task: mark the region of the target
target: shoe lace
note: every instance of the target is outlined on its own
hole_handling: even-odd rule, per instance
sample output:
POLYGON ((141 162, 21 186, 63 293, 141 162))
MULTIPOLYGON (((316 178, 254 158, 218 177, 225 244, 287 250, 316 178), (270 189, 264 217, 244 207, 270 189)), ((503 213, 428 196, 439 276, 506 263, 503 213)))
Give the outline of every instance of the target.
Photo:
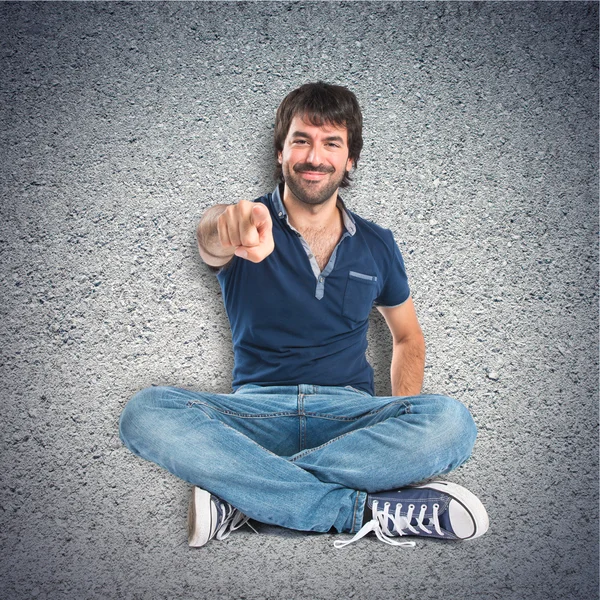
MULTIPOLYGON (((357 541, 373 531, 379 540, 390 545, 406 547, 414 547, 416 542, 401 542, 393 538, 408 535, 419 535, 421 531, 431 535, 431 530, 426 527, 424 523, 427 505, 422 504, 418 516, 414 517, 415 505, 409 505, 406 516, 401 516, 402 504, 397 502, 394 513, 390 515, 390 502, 385 502, 382 510, 379 509, 378 501, 374 500, 372 508, 373 518, 358 531, 351 540, 345 541, 338 540, 333 543, 336 548, 342 548, 357 541), (390 520, 392 524, 392 531, 387 527, 390 520), (417 522, 412 525, 413 517, 417 522)), ((443 536, 444 534, 440 528, 438 516, 439 504, 433 504, 433 516, 429 520, 428 526, 433 527, 438 535, 443 536)))
POLYGON ((228 504, 224 503, 220 507, 222 521, 216 532, 215 536, 217 540, 222 540, 227 538, 231 533, 233 531, 240 528, 246 523, 255 533, 258 533, 254 527, 249 522, 250 517, 246 516, 237 509, 228 504))

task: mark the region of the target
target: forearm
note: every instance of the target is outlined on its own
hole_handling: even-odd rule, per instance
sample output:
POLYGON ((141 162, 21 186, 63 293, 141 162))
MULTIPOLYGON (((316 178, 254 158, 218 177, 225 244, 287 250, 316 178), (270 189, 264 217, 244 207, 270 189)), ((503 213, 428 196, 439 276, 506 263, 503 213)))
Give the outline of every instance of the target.
POLYGON ((391 374, 392 394, 395 396, 409 396, 418 395, 421 391, 424 375, 425 353, 425 345, 423 335, 416 335, 394 344, 391 368, 391 374))
POLYGON ((212 266, 218 267, 227 263, 234 254, 235 248, 223 248, 220 242, 217 223, 220 216, 225 210, 228 205, 218 204, 206 210, 201 219, 197 227, 196 231, 199 253, 204 262, 212 266))

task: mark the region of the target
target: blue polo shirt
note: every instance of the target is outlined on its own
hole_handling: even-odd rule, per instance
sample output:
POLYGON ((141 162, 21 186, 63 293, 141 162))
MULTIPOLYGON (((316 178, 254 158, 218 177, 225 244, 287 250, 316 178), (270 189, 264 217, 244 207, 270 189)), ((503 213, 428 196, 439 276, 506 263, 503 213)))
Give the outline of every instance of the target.
POLYGON ((373 370, 366 359, 368 318, 373 305, 395 306, 407 301, 410 293, 402 257, 391 232, 347 210, 342 200, 338 199, 344 222, 344 232, 325 268, 321 271, 306 241, 290 224, 282 201, 283 183, 272 192, 255 200, 269 207, 273 223, 274 251, 260 263, 254 263, 235 256, 229 264, 217 272, 232 333, 234 353, 233 389, 249 383, 264 385, 289 385, 308 384, 330 386, 351 386, 374 395, 373 370))

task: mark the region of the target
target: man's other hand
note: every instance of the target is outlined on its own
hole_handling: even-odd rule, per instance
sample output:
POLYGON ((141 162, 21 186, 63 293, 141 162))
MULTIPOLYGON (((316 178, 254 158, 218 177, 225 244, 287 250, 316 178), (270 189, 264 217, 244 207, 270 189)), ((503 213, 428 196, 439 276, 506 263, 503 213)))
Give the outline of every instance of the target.
POLYGON ((228 206, 218 219, 217 225, 220 244, 224 249, 235 248, 235 255, 255 263, 262 262, 274 249, 274 242, 272 232, 272 221, 269 210, 264 204, 242 200, 237 204, 228 206))

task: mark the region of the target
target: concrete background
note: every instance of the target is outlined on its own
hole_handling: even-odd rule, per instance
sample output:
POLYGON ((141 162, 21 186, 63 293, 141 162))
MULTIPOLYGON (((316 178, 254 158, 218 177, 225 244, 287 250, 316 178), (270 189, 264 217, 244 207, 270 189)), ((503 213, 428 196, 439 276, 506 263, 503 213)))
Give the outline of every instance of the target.
MULTIPOLYGON (((598 4, 582 2, 378 3, 4 3, 0 5, 1 81, 1 388, 0 597, 7 600, 31 598, 384 599, 593 599, 598 591, 598 276, 598 4), (350 86, 365 110, 365 146, 353 187, 344 196, 351 209, 393 230, 404 254, 418 312, 428 344, 425 391, 455 395, 470 407, 481 430, 472 460, 448 477, 480 495, 491 517, 490 533, 470 544, 420 540, 415 550, 394 549, 369 538, 342 551, 332 548, 337 535, 310 535, 259 526, 260 536, 246 529, 200 550, 189 550, 186 539, 187 484, 129 453, 118 440, 118 417, 129 396, 145 386, 161 384, 230 392, 232 361, 230 335, 216 279, 197 259, 193 230, 203 211, 216 201, 251 199, 273 189, 271 143, 274 111, 285 94, 304 82, 319 79, 350 86)), ((389 394, 390 338, 383 320, 373 312, 369 341, 379 394, 389 394)))

